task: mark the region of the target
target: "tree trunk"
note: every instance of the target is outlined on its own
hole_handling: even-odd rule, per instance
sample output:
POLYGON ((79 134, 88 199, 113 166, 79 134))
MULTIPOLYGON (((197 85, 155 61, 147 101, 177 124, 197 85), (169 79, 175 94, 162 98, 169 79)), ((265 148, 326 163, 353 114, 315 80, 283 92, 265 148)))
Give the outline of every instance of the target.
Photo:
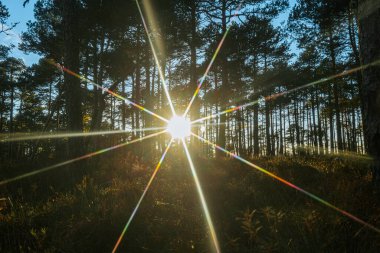
MULTIPOLYGON (((140 102, 141 96, 141 72, 140 63, 138 59, 138 63, 136 65, 136 71, 135 90, 135 98, 134 102, 141 104, 141 100, 140 102)), ((140 109, 135 108, 135 121, 136 129, 139 129, 140 127, 140 109)), ((140 136, 140 132, 138 131, 136 131, 136 136, 137 138, 140 136)))
POLYGON ((295 123, 294 122, 295 127, 296 137, 296 146, 297 150, 299 148, 301 143, 300 136, 300 128, 299 111, 299 105, 297 101, 295 101, 294 109, 295 123))
POLYGON ((5 92, 3 91, 1 95, 0 113, 0 132, 4 131, 3 130, 4 120, 3 118, 5 106, 5 92))
MULTIPOLYGON (((338 82, 337 80, 333 82, 333 87, 334 105, 334 109, 336 118, 337 142, 337 152, 341 151, 343 149, 341 125, 340 113, 339 100, 339 91, 338 82)), ((336 48, 334 40, 333 39, 332 28, 330 25, 329 34, 329 47, 332 66, 332 75, 336 74, 336 57, 335 48, 336 48)))
MULTIPOLYGON (((151 74, 150 67, 150 54, 148 53, 146 53, 145 60, 145 64, 144 68, 145 68, 146 85, 144 94, 144 98, 146 107, 150 110, 153 110, 152 105, 151 86, 150 78, 151 74)), ((152 126, 152 116, 150 115, 145 114, 144 123, 145 121, 145 127, 149 128, 150 127, 152 126)), ((149 52, 149 51, 150 50, 146 51, 149 52)))
MULTIPOLYGON (((90 127, 91 131, 99 130, 97 128, 97 120, 99 112, 98 105, 99 98, 99 94, 98 87, 94 85, 93 88, 93 94, 94 92, 93 99, 93 105, 91 119, 91 125, 90 127)), ((98 39, 96 34, 93 43, 93 79, 95 83, 98 83, 98 52, 97 47, 98 39)))
POLYGON ((12 133, 13 133, 13 129, 14 107, 14 92, 15 94, 14 88, 15 84, 13 82, 13 74, 12 67, 11 65, 10 76, 10 85, 11 91, 10 100, 11 98, 10 105, 10 115, 9 132, 12 133))
POLYGON ((266 155, 268 156, 272 154, 271 149, 271 140, 270 129, 271 125, 270 120, 270 114, 269 103, 266 99, 265 104, 265 127, 266 145, 266 155))
POLYGON ((282 103, 280 103, 279 108, 279 118, 280 122, 279 143, 279 154, 283 155, 284 153, 284 149, 283 132, 283 125, 282 121, 283 123, 282 107, 282 103))
MULTIPOLYGON (((64 63, 65 67, 76 73, 79 73, 80 58, 79 57, 80 51, 79 32, 78 26, 79 22, 78 17, 79 2, 76 0, 64 0, 63 5, 63 9, 64 51, 64 63)), ((80 79, 66 72, 64 73, 64 85, 66 96, 66 107, 68 123, 68 131, 80 132, 83 131, 82 106, 82 93, 80 85, 80 79)), ((72 156, 78 156, 81 152, 82 143, 81 138, 69 138, 69 154, 72 156)))
POLYGON ((329 123, 330 137, 329 135, 330 143, 330 152, 333 153, 334 153, 334 129, 333 114, 332 97, 331 91, 331 87, 329 84, 328 91, 328 103, 329 109, 328 107, 329 116, 328 114, 329 119, 329 123))
MULTIPOLYGON (((103 90, 94 86, 94 105, 92 121, 91 126, 91 130, 96 131, 100 130, 102 122, 103 117, 103 113, 106 107, 104 99, 105 99, 105 95, 103 90)), ((104 54, 105 40, 105 33, 103 30, 99 41, 100 43, 100 49, 99 54, 97 50, 98 46, 97 44, 99 39, 96 38, 94 42, 94 77, 95 83, 102 85, 104 76, 104 63, 100 56, 104 54)))
MULTIPOLYGON (((364 132, 368 154, 373 157, 374 161, 373 166, 373 179, 376 184, 380 184, 380 69, 378 65, 363 70, 363 79, 362 96, 363 112, 364 132)), ((379 59, 380 55, 380 35, 380 5, 378 1, 372 0, 359 0, 359 15, 360 37, 360 49, 362 60, 362 64, 369 64, 379 59)))
MULTIPOLYGON (((122 102, 121 110, 122 110, 121 114, 122 118, 122 130, 126 130, 126 103, 124 99, 122 102)), ((125 97, 126 97, 125 82, 125 80, 123 80, 122 83, 122 96, 125 97)))
MULTIPOLYGON (((222 49, 220 53, 221 64, 222 70, 222 80, 221 93, 221 97, 223 97, 227 94, 229 84, 228 83, 228 73, 226 51, 222 49)), ((220 117, 220 124, 218 137, 217 144, 223 148, 227 147, 226 146, 226 128, 225 124, 227 119, 226 114, 222 114, 220 117)), ((227 22, 226 13, 227 9, 225 0, 223 0, 222 3, 222 35, 226 32, 227 28, 227 22)), ((226 101, 222 100, 221 105, 222 111, 226 110, 226 101)), ((218 157, 225 155, 221 152, 217 152, 217 156, 220 156, 218 157)))
MULTIPOLYGON (((11 91, 10 100, 11 98, 10 105, 10 113, 9 132, 12 133, 13 133, 14 128, 13 123, 14 125, 14 95, 15 91, 14 86, 15 88, 15 84, 13 81, 13 72, 12 67, 11 65, 10 76, 10 85, 11 91)), ((12 158, 13 156, 13 148, 14 146, 12 142, 9 142, 9 157, 12 158)))
POLYGON ((323 142, 322 138, 323 138, 322 130, 321 115, 320 108, 319 95, 317 89, 315 91, 316 100, 317 110, 317 117, 318 131, 318 138, 319 154, 323 154, 323 142))
MULTIPOLYGON (((197 82, 197 72, 196 68, 197 56, 196 44, 197 38, 197 19, 196 12, 197 8, 196 3, 195 1, 190 1, 191 27, 191 31, 190 52, 190 80, 191 94, 190 92, 191 96, 193 92, 193 89, 196 89, 198 85, 197 82)), ((199 99, 195 99, 193 107, 191 113, 191 120, 195 120, 199 118, 199 99)), ((192 130, 196 132, 196 129, 192 130)))
MULTIPOLYGON (((259 147, 259 121, 258 123, 259 117, 259 103, 255 103, 253 106, 253 116, 254 120, 253 139, 254 137, 253 144, 254 148, 253 148, 255 157, 256 156, 259 156, 260 152, 259 147)), ((254 100, 256 100, 260 97, 256 94, 260 93, 256 83, 257 69, 256 55, 255 57, 254 55, 254 84, 253 86, 255 95, 253 97, 254 100)))
MULTIPOLYGON (((197 70, 196 66, 197 62, 197 47, 196 49, 197 43, 197 5, 196 1, 190 1, 190 11, 191 21, 190 19, 191 31, 190 52, 190 95, 191 97, 195 89, 197 89, 198 83, 197 70)), ((197 120, 200 116, 200 102, 198 96, 194 100, 192 109, 190 112, 191 120, 197 120)), ((193 136, 191 146, 193 153, 197 153, 198 150, 200 150, 197 144, 198 143, 195 137, 193 136)), ((193 128, 192 130, 195 134, 199 134, 198 128, 193 128)))

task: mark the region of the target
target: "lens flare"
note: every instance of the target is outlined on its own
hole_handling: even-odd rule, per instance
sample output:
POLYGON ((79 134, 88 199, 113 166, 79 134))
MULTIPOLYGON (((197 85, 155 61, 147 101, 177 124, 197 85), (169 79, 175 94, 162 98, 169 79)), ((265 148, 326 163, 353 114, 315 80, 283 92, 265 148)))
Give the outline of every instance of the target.
POLYGON ((231 25, 229 26, 223 35, 223 36, 217 47, 217 48, 209 64, 208 65, 204 74, 200 80, 200 81, 188 105, 183 115, 183 117, 186 117, 188 113, 202 86, 215 60, 218 55, 221 48, 232 26, 233 22, 237 15, 241 7, 242 2, 239 6, 230 21, 231 25))
POLYGON ((123 230, 114 247, 112 251, 112 253, 115 253, 117 250, 124 236, 128 229, 128 228, 137 212, 139 207, 141 204, 155 177, 159 170, 166 155, 170 148, 173 141, 173 139, 172 139, 166 148, 161 158, 154 171, 139 200, 130 217, 123 230))
MULTIPOLYGON (((378 60, 371 63, 361 66, 348 70, 342 72, 338 74, 328 77, 303 85, 300 86, 290 90, 275 94, 268 96, 264 98, 264 101, 268 101, 277 99, 279 97, 284 96, 288 94, 293 93, 296 91, 312 86, 332 80, 341 77, 372 67, 378 65, 380 65, 380 60, 378 60)), ((222 115, 225 114, 233 112, 237 110, 257 104, 262 100, 259 99, 245 104, 230 108, 224 111, 211 115, 195 120, 191 122, 192 124, 204 121, 205 120, 214 118, 222 115)))
POLYGON ((55 66, 59 69, 71 75, 76 77, 81 80, 85 81, 92 84, 96 87, 123 101, 153 116, 165 122, 168 122, 168 120, 161 116, 136 103, 116 93, 111 90, 104 87, 98 84, 93 81, 78 74, 63 66, 51 59, 50 58, 47 62, 55 66))
POLYGON ((380 229, 351 214, 348 212, 337 207, 330 203, 311 193, 299 187, 280 177, 254 164, 231 152, 197 135, 192 133, 193 136, 204 142, 225 153, 229 155, 251 167, 271 177, 292 188, 303 193, 308 196, 324 205, 353 220, 374 231, 380 234, 380 229))
POLYGON ((201 185, 198 178, 197 173, 194 166, 188 149, 186 144, 184 140, 182 139, 183 146, 187 157, 188 159, 192 174, 195 181, 196 186, 200 199, 206 219, 207 222, 209 227, 211 236, 215 249, 216 252, 219 253, 221 252, 219 244, 215 230, 209 211, 203 192, 201 185))
POLYGON ((124 134, 134 132, 143 132, 160 130, 164 130, 164 127, 153 127, 151 128, 145 128, 133 129, 123 130, 107 131, 85 132, 70 132, 66 133, 62 132, 42 133, 25 133, 3 134, 0 135, 0 142, 12 142, 23 141, 40 140, 49 139, 70 138, 85 137, 103 135, 124 134))
POLYGON ((149 30, 147 25, 138 0, 136 0, 136 3, 147 35, 149 42, 155 61, 157 67, 159 72, 159 74, 164 90, 166 96, 173 115, 173 116, 176 114, 175 111, 168 89, 166 80, 157 56, 157 54, 152 40, 150 35, 149 30))
POLYGON ((182 117, 178 116, 174 116, 169 122, 167 126, 167 132, 169 132, 174 139, 181 139, 190 136, 191 132, 191 124, 189 121, 182 117))
POLYGON ((221 112, 214 114, 198 119, 191 122, 191 124, 195 124, 209 119, 215 118, 224 114, 227 114, 236 111, 245 107, 247 107, 258 103, 260 101, 256 100, 258 101, 255 101, 248 103, 244 105, 233 107, 221 112))
POLYGON ((95 156, 102 154, 106 152, 120 148, 126 146, 130 144, 139 142, 143 140, 145 140, 164 133, 166 131, 163 131, 149 135, 127 142, 114 146, 94 152, 87 154, 83 156, 79 157, 63 162, 54 165, 41 169, 18 176, 17 176, 13 178, 0 181, 0 186, 16 181, 29 177, 49 171, 69 164, 95 156))

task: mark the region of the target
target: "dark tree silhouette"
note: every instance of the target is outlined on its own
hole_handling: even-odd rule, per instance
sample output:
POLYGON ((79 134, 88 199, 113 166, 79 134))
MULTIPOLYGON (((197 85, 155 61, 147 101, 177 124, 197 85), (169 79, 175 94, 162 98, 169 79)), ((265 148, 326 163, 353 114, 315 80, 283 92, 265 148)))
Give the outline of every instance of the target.
MULTIPOLYGON (((365 135, 368 152, 374 159, 373 170, 373 178, 376 183, 380 183, 380 68, 378 64, 363 71, 362 101, 363 107, 364 133, 365 135)), ((372 0, 364 0, 359 1, 358 10, 360 38, 360 48, 362 60, 362 64, 369 64, 380 59, 380 21, 380 2, 372 0)))
MULTIPOLYGON (((64 66, 68 68, 75 73, 79 73, 80 63, 80 37, 79 35, 81 31, 80 24, 81 20, 79 11, 81 7, 79 1, 75 0, 65 0, 62 2, 63 20, 63 27, 64 59, 64 66)), ((68 130, 75 132, 79 132, 83 131, 82 97, 82 92, 80 84, 80 79, 66 72, 64 76, 64 87, 66 99, 66 107, 68 118, 68 130)), ((81 139, 73 139, 69 141, 69 152, 74 156, 78 156, 81 152, 81 139)))

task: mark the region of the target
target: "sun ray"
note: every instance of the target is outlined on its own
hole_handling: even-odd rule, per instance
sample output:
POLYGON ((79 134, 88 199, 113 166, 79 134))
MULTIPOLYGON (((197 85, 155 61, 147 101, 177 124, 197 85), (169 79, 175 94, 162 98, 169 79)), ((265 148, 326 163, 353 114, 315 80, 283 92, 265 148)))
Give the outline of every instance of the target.
POLYGON ((241 7, 241 3, 238 8, 236 10, 233 16, 230 21, 231 24, 229 25, 222 38, 218 45, 216 50, 212 57, 210 62, 207 67, 205 72, 200 80, 200 81, 188 105, 183 115, 183 117, 186 117, 191 108, 191 107, 199 92, 214 62, 219 53, 220 50, 232 26, 233 22, 237 15, 241 7))
POLYGON ((176 115, 174 107, 168 89, 164 74, 162 71, 161 65, 160 65, 156 51, 152 40, 150 35, 149 30, 147 25, 139 3, 138 0, 136 0, 137 7, 143 23, 143 25, 147 34, 148 40, 157 66, 159 73, 159 74, 164 90, 166 96, 173 115, 173 116, 176 115))
POLYGON ((81 80, 85 81, 92 84, 98 88, 121 100, 126 102, 126 103, 131 105, 155 117, 165 122, 168 122, 168 120, 161 116, 138 104, 104 87, 87 78, 84 77, 57 63, 54 60, 50 59, 51 60, 47 60, 47 62, 55 66, 59 69, 71 75, 76 77, 81 80))
POLYGON ((349 70, 346 70, 340 73, 312 82, 308 83, 309 84, 302 85, 293 89, 265 97, 265 100, 273 100, 277 98, 302 89, 332 80, 341 77, 366 69, 373 66, 380 65, 380 59, 378 60, 368 64, 353 68, 349 70))
POLYGON ((107 131, 85 132, 65 132, 37 133, 22 133, 4 134, 0 134, 0 142, 8 142, 25 141, 38 140, 49 139, 70 138, 83 137, 103 135, 123 134, 127 133, 136 132, 146 132, 151 131, 164 130, 166 127, 154 127, 150 128, 145 128, 133 129, 121 130, 107 131))
POLYGON ((192 133, 193 136, 206 143, 231 156, 249 166, 271 177, 292 188, 303 193, 304 194, 324 205, 351 219, 372 230, 380 234, 380 229, 370 224, 348 212, 337 207, 330 203, 311 193, 299 187, 280 177, 254 164, 235 154, 211 142, 196 134, 192 133))
POLYGON ((29 177, 49 171, 69 164, 95 156, 102 154, 109 151, 113 150, 135 143, 157 136, 166 132, 167 131, 160 131, 162 132, 155 133, 127 142, 123 143, 104 149, 84 155, 67 161, 63 162, 50 166, 34 171, 17 176, 13 178, 0 181, 0 186, 13 182, 29 177))
POLYGON ((128 228, 137 212, 145 196, 157 174, 161 166, 164 159, 170 148, 173 141, 173 139, 171 139, 162 156, 153 173, 140 198, 129 219, 126 224, 114 247, 112 251, 112 253, 116 252, 124 236, 128 229, 128 228))
POLYGON ((192 174, 195 181, 196 186, 200 199, 203 209, 210 231, 210 232, 215 249, 216 252, 219 253, 221 252, 219 244, 215 230, 208 208, 198 177, 192 160, 189 151, 185 142, 183 138, 182 140, 183 146, 187 157, 188 159, 192 174))
MULTIPOLYGON (((373 66, 380 65, 380 60, 378 60, 371 63, 361 66, 348 70, 347 70, 335 75, 317 80, 318 81, 311 82, 283 92, 264 97, 262 100, 264 101, 268 101, 277 99, 277 98, 299 90, 335 79, 341 77, 360 71, 373 66)), ((195 120, 191 122, 192 124, 204 121, 205 120, 214 118, 220 116, 224 114, 230 113, 240 109, 254 105, 259 103, 260 99, 241 105, 232 107, 224 111, 211 115, 195 120)))
POLYGON ((197 123, 190 125, 193 127, 200 127, 205 126, 203 127, 216 126, 226 125, 229 123, 223 123, 216 122, 212 123, 207 123, 209 124, 201 123, 197 123))
POLYGON ((260 101, 258 100, 251 102, 243 105, 232 107, 224 111, 214 114, 198 119, 191 122, 191 124, 199 123, 200 122, 210 119, 218 117, 224 114, 227 114, 236 111, 245 107, 248 107, 258 103, 260 101))

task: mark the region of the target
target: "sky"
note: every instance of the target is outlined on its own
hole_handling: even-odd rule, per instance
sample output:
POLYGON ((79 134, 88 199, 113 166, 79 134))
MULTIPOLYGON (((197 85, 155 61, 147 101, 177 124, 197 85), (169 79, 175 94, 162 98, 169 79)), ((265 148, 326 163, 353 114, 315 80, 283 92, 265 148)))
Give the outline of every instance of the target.
POLYGON ((11 52, 11 56, 22 59, 26 65, 31 65, 37 62, 40 56, 33 54, 26 54, 18 49, 18 45, 21 41, 20 36, 22 32, 27 30, 26 23, 30 20, 34 20, 33 11, 33 6, 37 0, 30 0, 29 4, 25 8, 21 5, 23 5, 23 0, 1 0, 2 3, 7 7, 10 14, 10 17, 7 24, 14 23, 18 23, 16 27, 11 31, 7 31, 8 35, 2 34, 0 36, 0 44, 8 45, 12 44, 16 46, 11 52))
MULTIPOLYGON (((34 21, 33 8, 37 0, 30 0, 29 5, 28 3, 24 9, 23 4, 23 0, 0 0, 8 9, 10 14, 9 23, 18 23, 18 25, 11 31, 7 35, 3 34, 0 35, 0 44, 8 45, 12 44, 16 46, 11 52, 12 57, 21 58, 25 64, 29 66, 37 62, 40 57, 35 54, 26 54, 18 49, 18 45, 21 41, 20 34, 28 29, 26 24, 30 20, 34 21)), ((281 22, 286 21, 289 14, 289 10, 279 16, 279 18, 273 23, 276 25, 281 25, 281 22)), ((289 0, 291 8, 295 4, 296 0, 289 0)), ((294 51, 294 45, 292 45, 292 51, 294 51)))

